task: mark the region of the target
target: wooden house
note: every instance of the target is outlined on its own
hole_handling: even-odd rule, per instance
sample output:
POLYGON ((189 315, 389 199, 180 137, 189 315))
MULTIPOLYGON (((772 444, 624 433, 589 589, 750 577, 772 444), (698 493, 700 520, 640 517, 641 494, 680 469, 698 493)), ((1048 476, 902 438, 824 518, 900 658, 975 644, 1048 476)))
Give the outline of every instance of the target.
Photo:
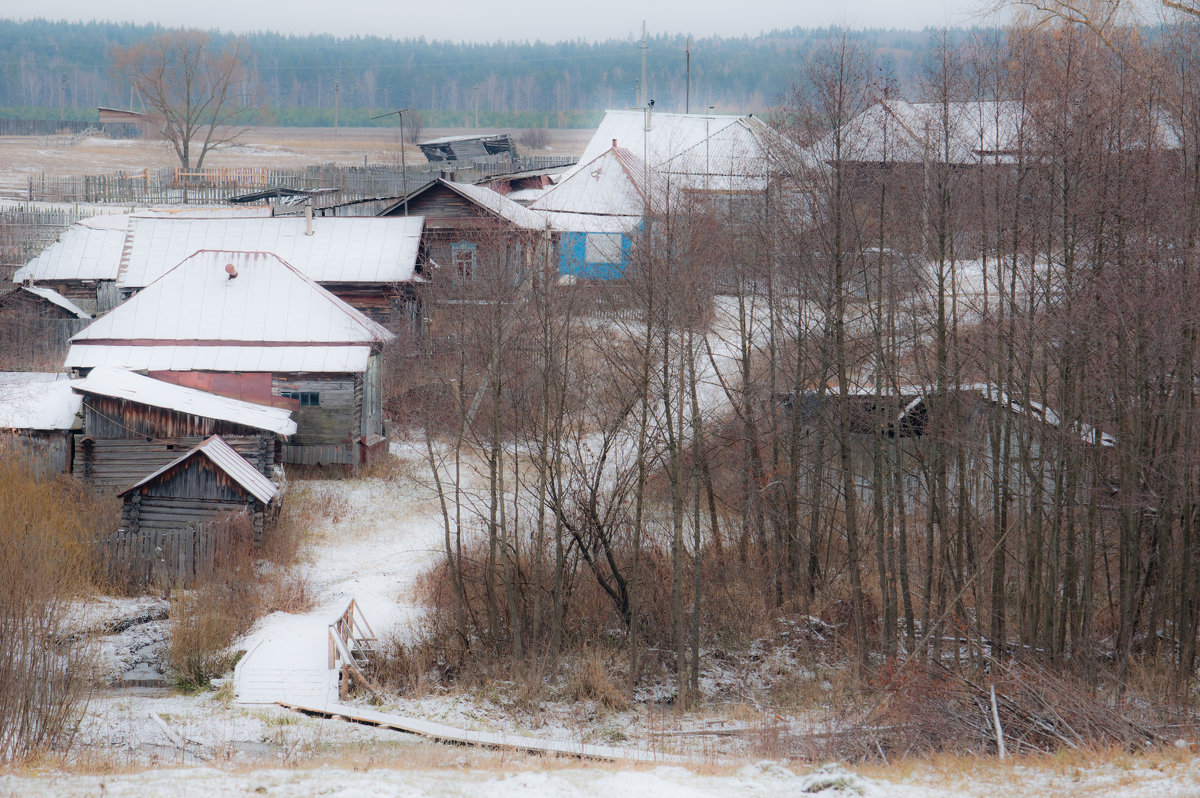
POLYGON ((127 244, 121 256, 117 282, 123 297, 140 291, 194 252, 205 250, 261 252, 274 254, 310 279, 373 320, 395 332, 419 333, 422 317, 419 285, 422 281, 418 258, 423 222, 421 218, 324 217, 318 218, 294 216, 262 218, 134 218, 130 224, 127 244))
POLYGON ((277 519, 281 487, 266 477, 217 436, 212 436, 120 492, 122 502, 121 529, 98 544, 98 553, 111 573, 132 581, 167 580, 186 583, 227 561, 244 561, 250 550, 260 544, 277 519), (238 535, 238 516, 246 517, 245 535, 238 535))
POLYGON ((70 337, 89 323, 92 317, 68 299, 49 287, 24 285, 0 294, 0 341, 5 342, 0 356, 0 367, 13 368, 36 368, 49 363, 57 367, 65 355, 70 337))
POLYGON ((642 186, 647 182, 648 170, 640 158, 614 142, 612 147, 578 168, 530 203, 529 208, 545 215, 555 227, 561 229, 557 263, 559 274, 588 279, 610 279, 622 276, 629 265, 633 237, 641 227, 647 206, 647 196, 642 186))
POLYGON ((439 179, 426 185, 381 211, 379 216, 388 217, 410 214, 424 217, 421 250, 427 264, 423 271, 426 279, 435 287, 452 287, 469 294, 474 283, 487 293, 490 282, 497 281, 515 285, 535 268, 543 268, 552 256, 556 233, 545 216, 530 210, 485 187, 439 179))
POLYGON ((36 257, 15 272, 13 282, 19 284, 32 284, 53 289, 88 314, 100 315, 122 302, 122 294, 117 285, 134 220, 147 218, 178 219, 219 218, 257 216, 271 213, 270 208, 210 208, 193 206, 180 209, 149 209, 130 214, 105 214, 83 219, 66 230, 36 257))
POLYGON ((297 430, 289 409, 254 404, 155 379, 120 368, 100 366, 91 370, 86 378, 72 382, 72 389, 82 397, 83 432, 77 436, 73 472, 102 490, 120 489, 173 461, 212 435, 218 435, 264 476, 271 477, 282 462, 282 443, 297 430))
POLYGON ((383 436, 381 348, 395 336, 275 255, 261 252, 199 251, 72 338, 65 365, 83 376, 103 365, 153 373, 157 380, 233 395, 252 396, 269 392, 258 404, 287 404, 293 411, 297 430, 281 448, 284 463, 357 465, 387 447, 383 436))
POLYGON ((0 372, 0 454, 10 446, 17 456, 27 458, 34 475, 47 478, 71 471, 74 435, 80 428, 80 398, 71 391, 68 374, 26 372, 0 372))

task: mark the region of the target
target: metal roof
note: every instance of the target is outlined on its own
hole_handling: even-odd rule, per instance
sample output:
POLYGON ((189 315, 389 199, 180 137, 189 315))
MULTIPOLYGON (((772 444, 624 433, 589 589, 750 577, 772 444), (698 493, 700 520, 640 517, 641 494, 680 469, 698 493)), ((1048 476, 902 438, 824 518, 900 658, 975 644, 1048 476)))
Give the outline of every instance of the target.
POLYGON ((415 275, 419 242, 423 225, 423 217, 318 217, 312 221, 312 235, 307 235, 307 221, 301 217, 227 219, 161 219, 133 218, 130 225, 129 246, 121 262, 119 281, 125 287, 138 289, 151 283, 190 254, 200 250, 234 250, 274 253, 317 283, 390 283, 411 281, 415 275))
POLYGON ((147 476, 119 493, 122 496, 156 479, 166 472, 195 456, 204 456, 214 465, 223 471, 249 493, 264 504, 269 503, 278 492, 278 487, 241 456, 218 436, 213 435, 177 459, 147 476))
POLYGON ((650 130, 646 131, 646 114, 641 110, 609 110, 589 142, 579 162, 567 175, 574 175, 615 145, 645 160, 661 176, 672 176, 672 188, 692 188, 719 191, 757 191, 764 189, 766 176, 778 170, 779 166, 801 156, 801 149, 754 116, 654 112, 650 116, 650 130))
POLYGON ((48 246, 35 258, 14 273, 13 282, 73 280, 116 280, 129 222, 129 214, 111 214, 92 217, 81 220, 63 232, 56 241, 48 246))
POLYGON ((573 172, 530 204, 529 209, 537 211, 550 211, 562 214, 584 214, 641 217, 645 209, 645 197, 641 188, 646 176, 646 166, 635 154, 625 148, 612 147, 573 172))
POLYGON ((61 294, 49 288, 31 285, 24 285, 15 290, 22 290, 42 298, 82 319, 92 319, 91 315, 87 313, 61 294))
POLYGON ((82 398, 72 392, 68 375, 55 373, 21 372, 0 372, 0 429, 69 430, 79 426, 78 415, 82 398))
POLYGON ((545 230, 547 226, 547 218, 511 200, 490 188, 464 183, 442 180, 441 182, 456 192, 499 217, 518 227, 529 230, 545 230))
POLYGON ((132 219, 154 218, 163 219, 185 219, 247 217, 269 216, 272 212, 270 208, 241 208, 189 206, 182 208, 159 208, 143 209, 132 213, 104 214, 82 219, 63 232, 57 241, 47 246, 38 256, 14 273, 13 282, 52 281, 117 280, 132 219))
POLYGON ((297 428, 289 410, 259 405, 157 380, 119 368, 103 366, 93 369, 85 379, 72 382, 74 391, 121 399, 201 417, 226 421, 287 436, 295 433, 297 428))
POLYGON ((106 365, 146 371, 199 371, 297 373, 360 373, 366 371, 371 351, 369 346, 278 346, 266 347, 245 345, 222 346, 134 345, 89 345, 85 343, 71 345, 63 367, 70 369, 89 369, 106 365))
POLYGON ((361 371, 346 366, 366 363, 370 345, 394 339, 393 334, 311 280, 275 254, 259 252, 200 251, 187 258, 139 293, 73 336, 66 366, 76 368, 112 365, 141 370, 289 371, 361 371))

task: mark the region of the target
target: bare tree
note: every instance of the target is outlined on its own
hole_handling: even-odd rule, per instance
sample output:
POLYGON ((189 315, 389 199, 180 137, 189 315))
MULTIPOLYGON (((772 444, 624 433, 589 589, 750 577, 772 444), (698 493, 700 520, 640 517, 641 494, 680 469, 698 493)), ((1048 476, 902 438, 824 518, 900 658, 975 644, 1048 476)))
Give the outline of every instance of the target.
POLYGON ((143 42, 114 50, 115 69, 128 79, 143 101, 162 122, 161 135, 172 147, 183 169, 201 168, 208 152, 237 137, 245 129, 239 124, 250 102, 250 81, 241 42, 230 38, 221 48, 206 32, 194 30, 166 32, 143 42))

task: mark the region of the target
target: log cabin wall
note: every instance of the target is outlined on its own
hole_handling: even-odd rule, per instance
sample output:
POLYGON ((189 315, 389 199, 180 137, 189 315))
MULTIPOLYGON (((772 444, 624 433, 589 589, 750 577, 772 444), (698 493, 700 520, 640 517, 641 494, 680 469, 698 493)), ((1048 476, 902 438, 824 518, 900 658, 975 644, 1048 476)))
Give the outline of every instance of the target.
POLYGON ((84 435, 77 436, 73 473, 103 490, 120 490, 173 461, 211 435, 219 435, 236 451, 264 475, 270 477, 276 465, 282 462, 282 450, 274 433, 234 423, 141 404, 122 399, 88 394, 83 399, 84 435))
POLYGON ((363 374, 324 375, 312 374, 275 374, 272 381, 273 395, 297 397, 301 405, 292 412, 298 431, 282 445, 282 455, 284 463, 316 465, 341 464, 353 465, 359 462, 358 440, 361 436, 363 397, 363 374))

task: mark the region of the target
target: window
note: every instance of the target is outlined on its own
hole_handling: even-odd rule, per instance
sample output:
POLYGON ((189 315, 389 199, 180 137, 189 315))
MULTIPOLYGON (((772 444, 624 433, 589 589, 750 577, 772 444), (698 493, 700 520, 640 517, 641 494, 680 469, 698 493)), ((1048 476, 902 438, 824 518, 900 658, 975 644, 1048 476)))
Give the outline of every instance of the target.
POLYGON ((620 264, 622 260, 622 233, 588 233, 586 237, 586 247, 585 262, 591 264, 599 263, 610 264, 620 264))
POLYGON ((454 276, 455 281, 468 281, 473 280, 476 263, 476 245, 463 241, 451 245, 454 276))
POLYGON ((319 397, 319 392, 305 391, 291 391, 285 390, 281 392, 281 397, 285 398, 298 400, 300 407, 316 407, 320 406, 319 397))

